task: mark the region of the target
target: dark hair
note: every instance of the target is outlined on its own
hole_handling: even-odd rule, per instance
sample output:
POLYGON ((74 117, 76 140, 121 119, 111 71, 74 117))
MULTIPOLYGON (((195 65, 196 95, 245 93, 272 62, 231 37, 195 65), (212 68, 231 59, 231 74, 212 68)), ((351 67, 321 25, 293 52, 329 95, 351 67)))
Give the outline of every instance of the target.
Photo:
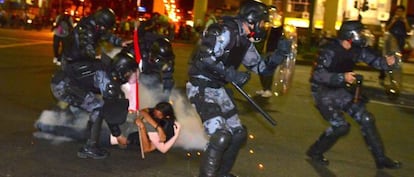
POLYGON ((170 118, 168 119, 174 120, 176 119, 172 105, 168 102, 162 102, 158 103, 155 107, 155 109, 159 110, 163 114, 165 118, 170 118))
POLYGON ((172 138, 175 134, 174 129, 175 123, 174 123, 176 119, 172 105, 168 102, 161 102, 157 104, 154 109, 158 110, 158 111, 162 112, 163 115, 165 119, 161 119, 157 120, 158 124, 162 127, 166 135, 166 141, 167 141, 172 138))

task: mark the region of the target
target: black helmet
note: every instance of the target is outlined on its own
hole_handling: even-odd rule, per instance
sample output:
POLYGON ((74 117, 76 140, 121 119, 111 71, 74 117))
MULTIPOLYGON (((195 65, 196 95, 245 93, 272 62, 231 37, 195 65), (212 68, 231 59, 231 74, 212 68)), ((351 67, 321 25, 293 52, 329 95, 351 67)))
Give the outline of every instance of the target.
POLYGON ((128 82, 129 78, 132 74, 132 73, 136 71, 138 67, 138 65, 133 55, 127 52, 121 52, 116 55, 115 56, 112 63, 112 76, 122 83, 124 83, 128 82))
POLYGON ((239 13, 239 16, 248 23, 254 26, 253 30, 252 28, 251 30, 255 33, 259 34, 263 33, 265 27, 261 27, 260 24, 262 20, 265 21, 269 21, 269 19, 268 6, 260 2, 252 0, 249 0, 242 5, 241 5, 239 13))
POLYGON ((162 70, 171 69, 171 68, 174 63, 175 56, 173 52, 172 46, 170 42, 167 38, 160 38, 156 40, 155 40, 151 46, 149 55, 150 63, 153 64, 157 65, 158 69, 162 70))
POLYGON ((112 9, 108 8, 103 8, 105 9, 98 10, 94 15, 94 19, 97 25, 105 27, 107 29, 108 29, 112 28, 115 24, 116 17, 114 12, 112 9))
POLYGON ((338 38, 342 40, 348 40, 353 43, 352 44, 352 45, 358 47, 362 47, 366 45, 367 41, 367 39, 364 33, 365 28, 364 28, 363 24, 359 21, 345 21, 341 26, 338 34, 338 38))
POLYGON ((202 35, 203 39, 200 47, 201 51, 206 52, 212 54, 214 49, 214 45, 216 44, 217 38, 217 37, 221 35, 224 30, 224 28, 221 24, 217 23, 212 23, 214 24, 209 25, 206 30, 204 30, 202 35))

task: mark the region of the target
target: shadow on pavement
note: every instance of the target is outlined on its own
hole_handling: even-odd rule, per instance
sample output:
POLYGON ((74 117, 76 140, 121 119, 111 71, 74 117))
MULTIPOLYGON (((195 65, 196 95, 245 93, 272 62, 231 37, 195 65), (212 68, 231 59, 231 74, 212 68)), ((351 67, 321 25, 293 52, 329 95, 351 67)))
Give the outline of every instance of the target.
POLYGON ((376 177, 393 177, 393 176, 389 174, 385 171, 381 170, 377 170, 377 172, 375 176, 376 177))
POLYGON ((319 175, 321 177, 337 177, 337 175, 336 175, 325 166, 318 164, 314 163, 311 159, 306 159, 307 163, 309 163, 313 168, 319 175))

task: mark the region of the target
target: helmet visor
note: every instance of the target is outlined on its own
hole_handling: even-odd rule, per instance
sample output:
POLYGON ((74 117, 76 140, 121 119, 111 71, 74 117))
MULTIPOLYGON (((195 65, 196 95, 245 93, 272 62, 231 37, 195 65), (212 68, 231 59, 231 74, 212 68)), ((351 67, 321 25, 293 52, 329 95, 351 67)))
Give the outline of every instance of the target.
POLYGON ((365 29, 364 29, 360 31, 356 31, 354 30, 350 32, 352 35, 352 39, 351 37, 352 44, 358 47, 366 47, 368 44, 368 39, 370 39, 372 34, 369 30, 365 29))

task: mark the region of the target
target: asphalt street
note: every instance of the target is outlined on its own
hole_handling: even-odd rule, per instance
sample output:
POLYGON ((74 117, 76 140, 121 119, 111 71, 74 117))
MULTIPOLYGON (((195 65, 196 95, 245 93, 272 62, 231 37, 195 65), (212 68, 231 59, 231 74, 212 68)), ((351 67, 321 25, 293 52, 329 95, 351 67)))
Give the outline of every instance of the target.
MULTIPOLYGON (((364 69, 356 70, 364 76, 364 92, 372 98, 367 107, 375 115, 378 129, 383 139, 387 154, 403 163, 403 168, 395 170, 377 170, 371 155, 363 141, 358 125, 351 119, 347 117, 352 126, 350 133, 339 141, 325 156, 330 160, 330 165, 325 167, 310 163, 305 154, 307 149, 328 125, 322 119, 313 104, 308 82, 310 67, 306 62, 298 61, 295 69, 293 83, 287 94, 263 98, 254 94, 260 87, 258 78, 255 74, 243 89, 267 112, 278 122, 278 126, 271 126, 237 91, 233 89, 242 122, 248 127, 249 139, 240 152, 233 172, 241 177, 414 177, 414 141, 412 134, 414 127, 414 104, 412 104, 414 92, 414 70, 411 63, 403 63, 403 84, 400 97, 391 101, 385 94, 384 88, 377 83, 378 72, 364 69)), ((102 160, 80 159, 75 154, 82 143, 71 141, 58 143, 54 141, 32 137, 36 130, 34 123, 44 111, 53 110, 57 105, 51 94, 49 85, 51 76, 57 67, 52 63, 52 36, 50 31, 31 31, 0 29, 0 177, 146 177, 197 177, 201 150, 199 149, 186 149, 181 146, 176 146, 166 154, 157 152, 147 153, 145 159, 141 159, 138 149, 120 149, 116 146, 108 149, 111 154, 109 158, 102 160)), ((194 46, 190 43, 174 42, 173 45, 176 56, 176 66, 174 76, 176 80, 176 93, 182 96, 187 78, 186 74, 188 58, 194 46)), ((182 136, 180 142, 195 143, 194 139, 182 136)), ((198 125, 183 126, 183 132, 192 129, 198 125)), ((181 117, 179 121, 187 121, 181 117)))

